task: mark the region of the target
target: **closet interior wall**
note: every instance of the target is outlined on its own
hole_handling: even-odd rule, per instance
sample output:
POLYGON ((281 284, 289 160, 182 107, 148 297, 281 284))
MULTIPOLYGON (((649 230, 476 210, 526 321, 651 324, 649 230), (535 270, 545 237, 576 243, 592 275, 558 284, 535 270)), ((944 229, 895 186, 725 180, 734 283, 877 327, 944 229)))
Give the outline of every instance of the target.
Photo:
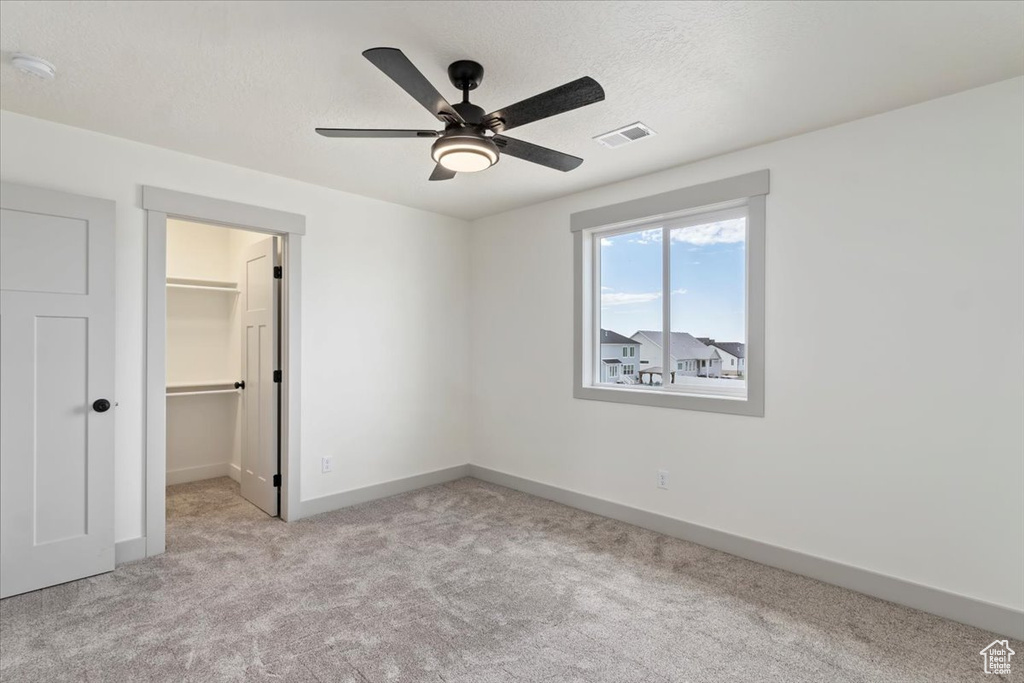
POLYGON ((242 252, 248 245, 270 237, 264 234, 168 219, 167 230, 167 485, 224 476, 240 479, 241 445, 241 396, 233 386, 241 377, 241 326, 239 285, 242 275, 242 252))

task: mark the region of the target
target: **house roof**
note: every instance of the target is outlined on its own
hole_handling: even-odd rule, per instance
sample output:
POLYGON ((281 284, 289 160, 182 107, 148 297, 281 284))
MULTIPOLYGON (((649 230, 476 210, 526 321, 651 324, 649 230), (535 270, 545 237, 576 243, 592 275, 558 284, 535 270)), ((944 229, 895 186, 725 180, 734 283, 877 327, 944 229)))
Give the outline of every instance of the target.
POLYGON ((602 362, 609 364, 620 364, 622 360, 616 359, 602 359, 602 362))
POLYGON ((609 330, 601 329, 601 344, 637 344, 638 342, 616 332, 609 330))
POLYGON ((979 654, 983 654, 993 647, 998 645, 1001 649, 1005 649, 1009 655, 1017 654, 1010 648, 1008 640, 996 640, 991 643, 982 650, 981 650, 979 654))
POLYGON ((711 345, 720 349, 738 358, 745 358, 745 344, 738 342, 712 342, 711 345))
MULTIPOLYGON (((720 357, 713 348, 707 346, 691 335, 684 332, 673 332, 670 334, 671 340, 671 346, 670 355, 676 359, 688 359, 708 360, 720 357)), ((642 335, 645 339, 640 343, 651 343, 660 348, 662 335, 661 331, 640 330, 634 336, 642 335)))

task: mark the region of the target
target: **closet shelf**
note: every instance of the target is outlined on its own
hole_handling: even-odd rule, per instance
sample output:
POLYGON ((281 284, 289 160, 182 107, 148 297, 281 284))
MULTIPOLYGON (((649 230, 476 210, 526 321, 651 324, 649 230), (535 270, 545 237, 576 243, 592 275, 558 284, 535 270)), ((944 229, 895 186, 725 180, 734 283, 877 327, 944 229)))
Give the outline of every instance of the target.
POLYGON ((236 282, 192 279, 188 278, 179 278, 167 277, 167 287, 170 289, 178 289, 201 290, 238 294, 240 291, 237 286, 236 282))
POLYGON ((228 393, 237 394, 239 390, 234 387, 234 382, 230 381, 224 381, 220 382, 210 382, 171 384, 166 385, 166 396, 187 396, 204 394, 224 394, 228 393))

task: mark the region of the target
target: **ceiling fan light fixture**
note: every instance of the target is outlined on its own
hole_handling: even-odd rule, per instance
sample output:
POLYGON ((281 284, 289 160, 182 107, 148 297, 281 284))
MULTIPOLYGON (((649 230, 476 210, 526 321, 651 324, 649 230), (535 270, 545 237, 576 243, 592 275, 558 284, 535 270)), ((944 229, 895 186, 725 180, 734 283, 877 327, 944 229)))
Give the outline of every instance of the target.
POLYGON ((498 148, 490 139, 476 135, 462 135, 456 134, 445 136, 437 140, 432 147, 431 153, 433 160, 448 170, 460 173, 467 173, 485 170, 495 164, 499 158, 498 148))

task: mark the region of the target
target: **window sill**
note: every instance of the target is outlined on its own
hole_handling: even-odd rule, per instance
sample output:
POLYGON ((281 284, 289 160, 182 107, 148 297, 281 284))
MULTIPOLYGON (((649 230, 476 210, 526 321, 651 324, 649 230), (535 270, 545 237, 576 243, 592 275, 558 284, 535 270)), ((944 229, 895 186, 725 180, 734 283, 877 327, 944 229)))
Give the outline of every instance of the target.
POLYGON ((759 417, 763 417, 764 413, 763 401, 748 395, 746 399, 737 397, 683 394, 671 389, 645 389, 634 386, 575 386, 574 397, 578 399, 591 400, 689 410, 759 417))

